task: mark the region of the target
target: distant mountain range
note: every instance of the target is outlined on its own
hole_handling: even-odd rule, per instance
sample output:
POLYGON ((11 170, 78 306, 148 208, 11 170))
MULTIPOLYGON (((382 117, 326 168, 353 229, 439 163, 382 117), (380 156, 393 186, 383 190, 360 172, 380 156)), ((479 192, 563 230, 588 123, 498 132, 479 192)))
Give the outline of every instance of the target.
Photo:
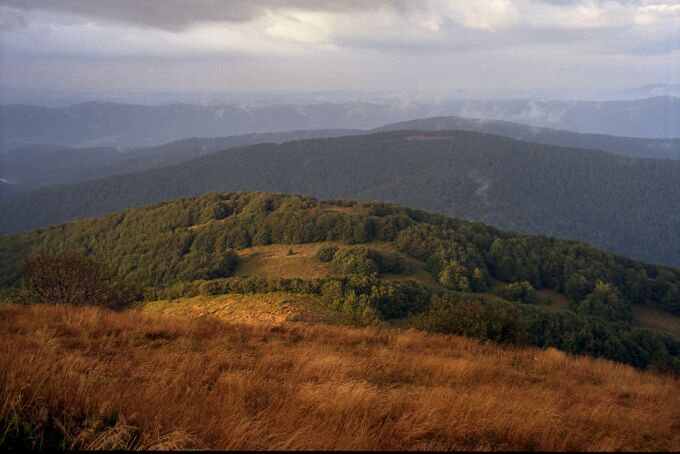
POLYGON ((532 126, 499 120, 476 119, 449 116, 421 119, 391 124, 374 130, 374 132, 403 130, 440 131, 453 130, 463 130, 480 132, 498 135, 519 140, 566 147, 602 150, 625 156, 644 158, 667 159, 680 159, 680 138, 672 139, 651 139, 595 134, 588 134, 556 129, 532 126))
POLYGON ((610 93, 610 99, 638 99, 650 97, 667 96, 671 96, 680 97, 680 84, 650 84, 645 86, 630 88, 625 90, 621 90, 610 93))
POLYGON ((579 132, 650 138, 680 138, 680 98, 661 96, 631 101, 556 101, 522 100, 486 101, 473 100, 449 101, 437 105, 423 104, 392 105, 372 103, 334 103, 299 105, 247 106, 243 105, 205 106, 183 104, 148 106, 94 102, 56 108, 27 105, 0 105, 0 134, 2 150, 28 145, 49 144, 72 147, 147 147, 191 137, 214 137, 269 132, 318 129, 372 129, 390 123, 434 116, 453 115, 471 118, 497 119, 579 132))
POLYGON ((599 151, 568 148, 534 143, 474 132, 395 131, 367 135, 295 141, 230 149, 170 166, 73 185, 51 187, 6 198, 0 202, 0 233, 17 232, 161 201, 217 191, 270 191, 306 194, 329 199, 343 197, 391 201, 456 217, 482 221, 504 228, 586 241, 618 253, 658 263, 680 265, 680 168, 680 161, 636 159, 599 151))
POLYGON ((597 149, 631 157, 666 159, 680 159, 680 139, 647 139, 577 133, 496 120, 469 119, 449 116, 395 123, 368 131, 358 130, 315 130, 254 134, 217 138, 190 138, 158 146, 138 149, 123 149, 108 147, 72 149, 57 145, 36 145, 19 147, 0 154, 0 176, 6 183, 0 186, 0 194, 18 193, 52 185, 74 183, 172 165, 201 156, 236 147, 264 143, 281 143, 294 140, 337 137, 398 130, 417 130, 430 131, 463 130, 489 133, 526 141, 574 148, 597 149))
POLYGON ((78 149, 44 145, 26 146, 13 149, 0 154, 0 176, 5 182, 4 186, 0 186, 0 195, 13 194, 52 185, 74 183, 116 175, 141 171, 175 164, 205 155, 236 147, 270 142, 275 143, 313 138, 334 137, 361 133, 361 131, 339 130, 313 130, 276 133, 267 133, 217 138, 189 138, 154 147, 135 149, 123 149, 108 147, 102 147, 78 149))

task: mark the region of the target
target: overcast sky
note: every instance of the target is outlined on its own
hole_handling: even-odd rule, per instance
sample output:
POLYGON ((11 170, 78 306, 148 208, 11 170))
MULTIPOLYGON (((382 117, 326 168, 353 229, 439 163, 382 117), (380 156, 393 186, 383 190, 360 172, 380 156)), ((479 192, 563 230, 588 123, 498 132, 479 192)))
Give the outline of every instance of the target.
POLYGON ((355 90, 413 92, 435 97, 458 90, 473 93, 548 93, 556 97, 566 92, 621 89, 655 83, 680 83, 680 0, 419 0, 0 0, 0 88, 6 97, 14 91, 49 90, 60 92, 233 92, 355 90))

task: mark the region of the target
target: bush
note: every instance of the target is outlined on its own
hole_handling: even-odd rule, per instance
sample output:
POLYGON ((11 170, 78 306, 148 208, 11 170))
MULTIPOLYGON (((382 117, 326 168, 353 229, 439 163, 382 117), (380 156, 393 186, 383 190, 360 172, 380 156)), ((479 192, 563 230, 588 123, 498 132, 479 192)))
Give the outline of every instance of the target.
POLYGON ((338 248, 334 246, 321 247, 317 252, 316 257, 322 262, 328 262, 332 261, 335 254, 338 248))
POLYGON ((25 281, 22 293, 27 302, 43 304, 68 304, 76 306, 103 306, 108 308, 117 309, 123 308, 131 302, 140 297, 139 292, 125 284, 122 280, 115 278, 106 264, 75 253, 69 253, 59 256, 53 256, 46 254, 40 254, 27 258, 24 262, 25 281))
POLYGON ((337 250, 333 256, 331 263, 335 271, 339 273, 346 274, 369 275, 373 273, 380 273, 379 263, 381 259, 380 254, 373 250, 363 247, 351 247, 337 250))
POLYGON ((599 317, 613 321, 632 321, 632 312, 630 304, 623 301, 618 290, 611 284, 605 283, 601 281, 597 281, 595 288, 585 299, 578 304, 576 311, 581 314, 599 317))
POLYGON ((232 275, 238 263, 238 256, 232 248, 218 254, 191 253, 184 256, 180 266, 184 271, 180 273, 179 278, 185 281, 192 281, 202 279, 214 279, 228 277, 232 275))
POLYGON ((381 259, 379 265, 381 273, 408 274, 410 274, 412 271, 410 266, 406 259, 400 254, 394 253, 377 253, 381 259))
POLYGON ((382 253, 370 248, 360 246, 340 249, 333 247, 323 248, 317 252, 317 257, 322 261, 331 262, 335 271, 342 274, 351 274, 368 276, 372 273, 385 273, 406 274, 412 271, 407 261, 401 254, 395 253, 382 253))
POLYGON ((467 269, 462 266, 457 260, 450 260, 443 268, 439 275, 439 282, 445 287, 451 290, 460 291, 466 291, 470 290, 470 283, 467 274, 468 274, 467 269))
POLYGON ((467 301, 436 298, 425 312, 411 318, 411 324, 417 328, 435 332, 460 335, 499 342, 525 343, 527 336, 525 326, 520 313, 509 304, 485 303, 476 300, 467 301))
POLYGON ((509 301, 517 301, 529 304, 538 304, 538 298, 535 290, 531 284, 527 281, 521 281, 508 284, 494 292, 497 295, 509 301))

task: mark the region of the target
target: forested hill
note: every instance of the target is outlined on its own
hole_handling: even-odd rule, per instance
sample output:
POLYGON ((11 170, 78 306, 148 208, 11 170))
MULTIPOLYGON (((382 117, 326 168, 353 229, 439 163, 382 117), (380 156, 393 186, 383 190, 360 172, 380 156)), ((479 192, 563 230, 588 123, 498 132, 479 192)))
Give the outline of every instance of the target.
POLYGON ((296 140, 337 137, 389 131, 408 130, 440 131, 463 130, 494 134, 526 141, 567 147, 602 150, 630 157, 664 159, 680 159, 680 139, 649 139, 578 133, 497 120, 475 119, 448 116, 421 119, 391 124, 372 130, 309 130, 204 138, 194 137, 147 148, 123 149, 107 147, 85 148, 67 148, 57 145, 36 145, 19 147, 0 153, 0 179, 12 182, 4 187, 0 185, 0 196, 12 193, 24 192, 56 184, 70 184, 177 164, 198 157, 232 148, 263 143, 280 143, 296 140))
POLYGON ((579 133, 570 131, 533 126, 500 120, 476 119, 453 116, 444 116, 407 121, 384 126, 375 130, 377 132, 385 131, 408 130, 438 131, 463 130, 494 134, 526 141, 566 147, 603 150, 622 155, 641 158, 670 159, 680 159, 680 138, 672 138, 660 139, 625 137, 608 135, 579 133))
POLYGON ((389 201, 456 217, 482 221, 503 228, 586 241, 618 253, 659 263, 680 264, 680 171, 680 162, 632 159, 603 152, 555 147, 472 132, 439 132, 401 131, 362 136, 289 142, 280 145, 266 144, 229 150, 169 167, 69 186, 53 187, 13 197, 0 203, 0 231, 6 233, 32 229, 73 219, 88 217, 155 202, 210 192, 234 190, 300 193, 326 198, 346 197, 389 201))
MULTIPOLYGON (((358 134, 363 132, 351 130, 309 130, 277 133, 266 133, 224 137, 206 138, 189 138, 153 147, 125 150, 110 148, 91 148, 77 149, 54 146, 28 146, 10 150, 0 154, 0 178, 13 182, 5 190, 15 192, 24 192, 56 184, 70 184, 177 164, 198 157, 232 148, 264 143, 280 143, 295 140, 335 137, 358 134)), ((0 186, 0 196, 4 192, 0 186)))
POLYGON ((643 367, 662 364, 680 372, 680 342, 657 323, 651 332, 640 327, 636 311, 655 310, 661 319, 675 325, 680 311, 680 270, 651 265, 610 254, 582 243, 503 232, 483 224, 466 222, 381 202, 321 201, 306 197, 256 193, 220 193, 128 210, 98 218, 0 238, 0 287, 8 295, 21 284, 23 260, 36 254, 81 253, 108 264, 118 277, 140 289, 145 300, 239 293, 264 293, 276 291, 320 297, 317 303, 367 322, 400 320, 422 329, 461 334, 504 342, 556 347, 571 352, 603 356, 643 367), (304 273, 277 278, 266 264, 277 244, 289 248, 285 269, 304 273), (296 259, 296 255, 313 245, 316 252, 311 257, 296 259), (258 255, 244 250, 260 246, 258 255))

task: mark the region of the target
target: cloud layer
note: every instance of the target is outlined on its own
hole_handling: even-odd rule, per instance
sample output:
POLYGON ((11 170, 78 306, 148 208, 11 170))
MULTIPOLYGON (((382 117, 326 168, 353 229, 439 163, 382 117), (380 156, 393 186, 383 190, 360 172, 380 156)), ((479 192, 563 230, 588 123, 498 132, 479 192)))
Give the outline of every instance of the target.
MULTIPOLYGON (((285 73, 298 66, 300 74, 292 79, 314 87, 333 88, 340 79, 321 70, 349 63, 348 73, 357 62, 373 62, 377 74, 389 73, 391 87, 412 84, 409 67, 403 76, 393 72, 397 61, 431 66, 433 74, 448 70, 464 84, 477 67, 481 80, 488 65, 506 68, 510 74, 521 74, 523 64, 540 73, 564 63, 562 70, 548 75, 547 84, 574 85, 590 65, 594 74, 603 67, 630 68, 616 83, 667 81, 677 76, 680 41, 680 4, 674 0, 375 0, 65 0, 0 0, 0 60, 7 75, 0 84, 28 83, 24 74, 35 67, 34 59, 43 59, 45 71, 67 72, 64 65, 111 64, 132 68, 137 59, 141 79, 149 78, 146 68, 153 59, 169 59, 163 65, 176 68, 194 62, 214 71, 215 60, 263 69, 265 60, 285 73), (578 69, 569 83, 563 67, 578 69)), ((343 85, 361 87, 361 79, 345 80, 343 85)), ((275 86, 276 76, 272 74, 267 86, 275 86)), ((440 82, 424 76, 423 83, 440 82)), ((526 74, 526 85, 534 78, 526 74)))

